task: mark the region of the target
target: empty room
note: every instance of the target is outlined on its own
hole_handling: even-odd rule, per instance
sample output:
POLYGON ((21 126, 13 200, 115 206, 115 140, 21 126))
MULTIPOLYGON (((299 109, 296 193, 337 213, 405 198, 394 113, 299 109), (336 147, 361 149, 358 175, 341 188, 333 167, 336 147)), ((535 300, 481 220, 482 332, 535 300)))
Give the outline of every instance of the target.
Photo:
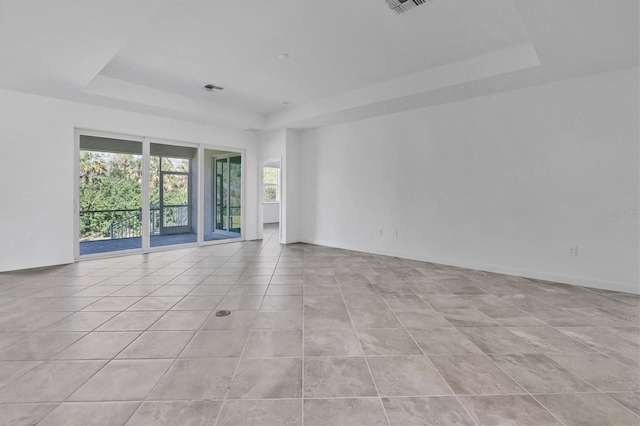
POLYGON ((640 426, 640 0, 0 0, 0 425, 340 426, 423 425, 640 426))

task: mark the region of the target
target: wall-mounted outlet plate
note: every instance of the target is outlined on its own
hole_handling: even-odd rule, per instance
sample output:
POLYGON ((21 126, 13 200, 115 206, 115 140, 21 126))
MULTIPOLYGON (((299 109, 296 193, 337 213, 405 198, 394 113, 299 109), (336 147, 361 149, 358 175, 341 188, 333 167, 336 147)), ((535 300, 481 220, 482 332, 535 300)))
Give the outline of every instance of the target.
POLYGON ((570 256, 577 256, 578 254, 578 247, 576 246, 570 246, 568 249, 567 254, 570 256))

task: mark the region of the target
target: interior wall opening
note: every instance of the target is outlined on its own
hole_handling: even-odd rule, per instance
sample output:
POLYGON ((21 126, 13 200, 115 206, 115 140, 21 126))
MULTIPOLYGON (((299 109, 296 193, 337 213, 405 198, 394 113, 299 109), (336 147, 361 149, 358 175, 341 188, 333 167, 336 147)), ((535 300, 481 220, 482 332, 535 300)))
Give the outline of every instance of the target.
POLYGON ((263 241, 275 240, 276 242, 280 242, 281 236, 281 201, 282 197, 281 176, 281 160, 277 159, 263 161, 262 166, 262 202, 263 234, 263 241))

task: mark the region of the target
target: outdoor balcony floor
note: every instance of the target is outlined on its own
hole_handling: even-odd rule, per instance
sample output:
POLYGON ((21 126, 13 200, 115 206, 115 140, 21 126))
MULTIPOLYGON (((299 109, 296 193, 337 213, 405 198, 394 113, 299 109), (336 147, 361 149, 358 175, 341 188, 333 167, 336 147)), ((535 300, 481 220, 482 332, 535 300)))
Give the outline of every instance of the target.
MULTIPOLYGON (((126 250, 140 249, 142 245, 142 241, 141 237, 133 237, 135 238, 108 239, 92 241, 80 242, 80 256, 84 255, 95 254, 126 250)), ((197 235, 194 232, 185 234, 161 235, 151 235, 150 242, 151 247, 157 247, 182 244, 193 243, 197 242, 197 235)), ((242 236, 238 233, 222 231, 217 231, 209 235, 205 235, 204 240, 209 241, 239 238, 242 236)))

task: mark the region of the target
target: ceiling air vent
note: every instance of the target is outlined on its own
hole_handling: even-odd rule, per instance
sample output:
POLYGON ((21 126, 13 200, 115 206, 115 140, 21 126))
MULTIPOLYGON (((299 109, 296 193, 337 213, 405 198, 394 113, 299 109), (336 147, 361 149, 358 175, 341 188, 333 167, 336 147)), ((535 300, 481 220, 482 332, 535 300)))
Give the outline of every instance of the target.
POLYGON ((216 86, 212 84, 208 84, 203 87, 207 90, 210 91, 218 92, 223 90, 223 88, 218 86, 216 86))
POLYGON ((385 0, 388 6, 394 11, 399 14, 403 13, 418 6, 426 3, 426 2, 432 0, 385 0))

